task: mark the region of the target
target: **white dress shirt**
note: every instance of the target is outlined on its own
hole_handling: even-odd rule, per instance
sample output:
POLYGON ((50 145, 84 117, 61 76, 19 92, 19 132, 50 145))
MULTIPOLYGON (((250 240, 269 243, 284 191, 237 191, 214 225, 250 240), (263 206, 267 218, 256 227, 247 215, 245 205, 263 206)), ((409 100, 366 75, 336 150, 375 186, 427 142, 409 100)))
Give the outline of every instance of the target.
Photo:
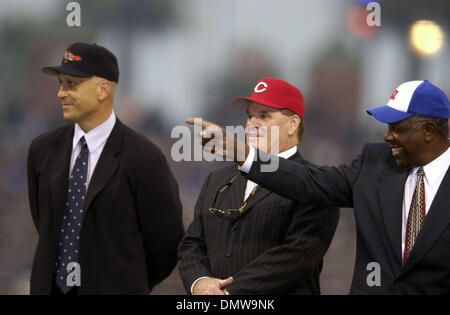
POLYGON ((89 185, 91 178, 104 147, 107 139, 109 136, 114 126, 116 121, 116 117, 114 111, 113 111, 108 119, 104 122, 87 133, 84 132, 78 124, 75 124, 71 159, 70 166, 70 173, 75 163, 76 157, 80 154, 81 148, 79 144, 80 139, 84 136, 87 143, 89 155, 88 160, 88 173, 87 175, 86 190, 89 185))
MULTIPOLYGON (((426 215, 428 212, 441 183, 450 165, 450 146, 444 153, 423 167, 424 172, 425 208, 426 215)), ((420 167, 416 167, 411 170, 404 187, 404 193, 402 215, 402 257, 403 257, 405 245, 406 231, 407 221, 412 200, 417 180, 417 172, 420 167)))

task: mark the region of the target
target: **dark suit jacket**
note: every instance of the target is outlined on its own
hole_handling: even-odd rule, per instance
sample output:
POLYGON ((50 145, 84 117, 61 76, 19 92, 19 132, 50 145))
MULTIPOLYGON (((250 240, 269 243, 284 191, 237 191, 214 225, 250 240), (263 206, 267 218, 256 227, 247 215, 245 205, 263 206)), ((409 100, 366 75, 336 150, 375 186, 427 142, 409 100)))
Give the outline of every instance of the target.
MULTIPOLYGON (((79 294, 126 294, 149 293, 153 286, 168 276, 177 262, 176 251, 178 243, 183 234, 181 207, 177 184, 161 151, 153 143, 124 125, 118 119, 107 141, 94 171, 86 194, 80 244, 81 285, 78 290, 79 294)), ((35 139, 30 146, 28 158, 28 183, 31 212, 39 237, 32 268, 30 294, 50 294, 54 275, 58 244, 67 194, 74 125, 72 124, 40 136, 35 139)))
MULTIPOLYGON (((237 167, 232 165, 209 175, 205 181, 195 207, 194 219, 179 247, 179 269, 186 290, 189 294, 192 283, 201 276, 208 276, 220 278, 234 277, 234 282, 226 288, 232 294, 320 294, 319 277, 322 266, 322 259, 328 248, 334 234, 339 217, 338 209, 306 206, 280 196, 259 186, 254 196, 249 197, 247 206, 241 215, 233 219, 221 217, 210 213, 209 209, 218 190, 224 185, 230 182, 231 178, 238 174, 229 191, 218 197, 216 207, 222 210, 239 208, 243 202, 247 179, 238 172, 237 167)), ((298 153, 290 158, 299 163, 306 163, 298 153)))
MULTIPOLYGON (((318 205, 331 205, 354 208, 357 232, 357 248, 351 294, 450 294, 450 199, 448 195, 450 187, 450 171, 447 171, 426 217, 411 253, 405 264, 402 264, 401 246, 402 234, 402 209, 404 186, 409 173, 407 168, 398 167, 387 144, 367 144, 358 158, 350 164, 337 167, 307 167, 279 158, 279 169, 274 173, 260 173, 261 160, 255 161, 249 173, 248 178, 280 194, 298 201, 318 205), (369 286, 367 280, 375 280, 373 272, 377 269, 367 265, 372 262, 378 263, 380 272, 380 286, 369 286)), ((258 157, 266 160, 263 153, 257 153, 258 157)))

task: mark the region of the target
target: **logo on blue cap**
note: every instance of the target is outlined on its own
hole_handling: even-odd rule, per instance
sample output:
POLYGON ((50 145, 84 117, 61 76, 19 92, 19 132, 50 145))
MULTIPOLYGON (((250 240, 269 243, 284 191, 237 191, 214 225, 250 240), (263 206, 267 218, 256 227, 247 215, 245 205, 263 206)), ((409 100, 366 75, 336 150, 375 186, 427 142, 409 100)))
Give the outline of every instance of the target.
POLYGON ((447 95, 439 88, 427 80, 421 81, 411 81, 403 83, 394 91, 386 105, 368 110, 367 113, 373 116, 381 122, 389 124, 401 121, 415 115, 447 119, 450 117, 450 104, 447 95))

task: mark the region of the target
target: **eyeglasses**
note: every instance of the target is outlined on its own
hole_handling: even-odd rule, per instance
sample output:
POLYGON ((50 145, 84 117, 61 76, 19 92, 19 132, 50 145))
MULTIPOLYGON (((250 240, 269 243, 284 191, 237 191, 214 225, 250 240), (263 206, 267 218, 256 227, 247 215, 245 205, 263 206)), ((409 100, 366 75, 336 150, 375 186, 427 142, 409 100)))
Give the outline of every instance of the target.
POLYGON ((214 215, 222 216, 223 217, 233 217, 239 215, 243 213, 248 203, 248 200, 254 195, 256 191, 259 186, 255 186, 249 196, 244 202, 240 208, 236 209, 230 209, 222 210, 215 207, 216 203, 217 200, 220 193, 223 193, 229 189, 236 178, 238 177, 239 173, 232 178, 230 182, 221 187, 216 193, 215 197, 211 206, 209 209, 209 212, 214 215))

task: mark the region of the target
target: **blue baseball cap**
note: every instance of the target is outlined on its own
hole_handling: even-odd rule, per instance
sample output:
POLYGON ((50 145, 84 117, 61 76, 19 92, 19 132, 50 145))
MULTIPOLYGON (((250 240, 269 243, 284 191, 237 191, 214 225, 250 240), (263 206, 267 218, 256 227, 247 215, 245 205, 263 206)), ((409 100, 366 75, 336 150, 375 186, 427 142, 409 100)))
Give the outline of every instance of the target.
POLYGON ((427 80, 421 81, 411 81, 401 84, 392 94, 386 105, 367 110, 367 113, 375 117, 378 121, 389 124, 401 121, 415 115, 447 119, 450 117, 450 105, 449 100, 445 92, 427 80))

